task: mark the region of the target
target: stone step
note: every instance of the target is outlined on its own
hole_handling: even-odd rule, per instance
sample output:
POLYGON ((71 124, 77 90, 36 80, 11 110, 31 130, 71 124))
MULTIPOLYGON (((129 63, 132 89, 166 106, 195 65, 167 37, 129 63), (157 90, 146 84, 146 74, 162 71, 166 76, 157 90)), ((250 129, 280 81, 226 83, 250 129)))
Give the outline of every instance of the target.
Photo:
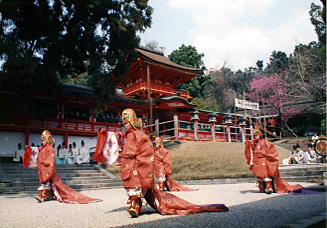
MULTIPOLYGON (((97 172, 99 171, 95 169, 89 170, 80 170, 78 169, 70 170, 56 169, 57 173, 74 173, 78 174, 79 173, 92 173, 97 172)), ((8 174, 31 174, 38 173, 38 170, 36 169, 30 169, 26 170, 5 170, 5 173, 8 174)))
POLYGON ((321 165, 313 164, 297 164, 293 165, 289 165, 283 166, 283 165, 279 167, 279 171, 282 172, 286 172, 294 170, 307 171, 326 171, 327 167, 327 165, 325 164, 321 165))
MULTIPOLYGON (((5 180, 12 183, 29 182, 39 182, 39 180, 38 176, 34 178, 12 178, 5 180)), ((80 177, 74 176, 76 177, 64 177, 60 179, 63 181, 63 182, 73 180, 90 180, 90 178, 88 177, 82 176, 78 176, 80 177)), ((104 179, 108 179, 108 177, 101 175, 103 176, 94 176, 93 175, 92 180, 104 179)), ((121 180, 118 178, 111 178, 111 180, 121 180)))
POLYGON ((0 183, 0 188, 3 187, 10 187, 11 185, 11 183, 0 183))
POLYGON ((286 181, 289 182, 313 182, 317 183, 323 181, 322 177, 310 176, 292 176, 284 177, 282 176, 281 178, 286 181))
MULTIPOLYGON (((88 180, 90 179, 82 180, 77 180, 63 181, 64 184, 70 186, 83 184, 87 184, 110 183, 116 183, 121 181, 109 179, 107 178, 108 179, 104 179, 88 180)), ((37 181, 35 182, 11 182, 11 187, 29 186, 38 186, 39 184, 39 182, 37 181)))
MULTIPOLYGON (((97 189, 110 188, 114 188, 121 187, 121 181, 120 183, 112 182, 113 183, 108 183, 92 184, 88 184, 72 185, 68 187, 72 187, 71 188, 78 191, 83 190, 97 189)), ((21 192, 28 193, 33 193, 37 194, 37 186, 20 186, 18 187, 0 187, 0 193, 6 194, 19 193, 23 193, 21 192)))
MULTIPOLYGON (((96 168, 92 165, 56 165, 56 169, 62 170, 60 169, 69 170, 75 170, 73 169, 80 170, 93 170, 96 168)), ((1 163, 1 168, 2 166, 3 170, 33 170, 38 168, 26 168, 22 166, 3 166, 3 163, 1 163)))
MULTIPOLYGON (((101 173, 96 172, 92 173, 59 173, 57 174, 61 177, 59 178, 70 177, 81 177, 83 176, 92 178, 95 177, 99 176, 103 176, 103 174, 101 173)), ((37 172, 36 174, 19 174, 21 175, 12 174, 8 174, 5 176, 9 179, 13 178, 17 178, 18 175, 19 177, 20 178, 37 178, 38 176, 37 172)))
MULTIPOLYGON (((66 185, 72 188, 77 190, 86 189, 98 189, 120 187, 122 186, 120 178, 113 178, 106 175, 105 172, 100 171, 98 167, 91 164, 78 164, 74 165, 57 165, 56 170, 62 181, 66 185)), ((38 169, 24 168, 22 164, 16 164, 10 163, 6 164, 0 163, 3 174, 2 176, 3 178, 0 182, 0 193, 19 193, 23 192, 25 193, 30 192, 34 194, 37 193, 37 189, 39 182, 38 169), (1 183, 1 181, 5 181, 7 183, 1 183)))
POLYGON ((291 170, 293 171, 284 172, 280 172, 280 175, 283 176, 300 176, 304 175, 309 176, 317 176, 321 177, 324 171, 305 171, 295 170, 297 171, 291 170))

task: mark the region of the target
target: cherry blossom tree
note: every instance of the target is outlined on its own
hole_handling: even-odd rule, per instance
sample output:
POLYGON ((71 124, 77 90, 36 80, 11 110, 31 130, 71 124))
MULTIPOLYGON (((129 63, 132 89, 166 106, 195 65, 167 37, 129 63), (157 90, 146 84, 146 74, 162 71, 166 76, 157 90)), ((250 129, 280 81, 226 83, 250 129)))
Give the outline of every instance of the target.
POLYGON ((302 111, 300 109, 296 109, 292 107, 297 99, 296 91, 294 89, 294 82, 290 79, 288 70, 277 74, 273 74, 267 77, 263 76, 258 78, 254 78, 250 83, 249 91, 246 95, 250 100, 261 103, 261 105, 267 105, 270 109, 272 113, 277 113, 278 115, 280 126, 283 133, 287 132, 285 131, 286 124, 289 118, 297 114, 302 111))

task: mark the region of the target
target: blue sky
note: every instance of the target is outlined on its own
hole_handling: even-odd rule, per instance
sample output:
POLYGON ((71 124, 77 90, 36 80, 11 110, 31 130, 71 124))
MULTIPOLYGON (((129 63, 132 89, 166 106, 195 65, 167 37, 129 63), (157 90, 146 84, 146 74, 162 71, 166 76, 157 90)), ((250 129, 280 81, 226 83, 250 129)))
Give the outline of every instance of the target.
POLYGON ((205 54, 204 60, 206 68, 219 68, 225 65, 235 71, 239 69, 243 70, 251 66, 256 66, 257 60, 264 60, 265 67, 273 50, 282 51, 289 55, 299 43, 307 44, 312 41, 317 41, 317 37, 310 21, 309 11, 311 3, 322 5, 319 0, 200 0, 149 0, 149 5, 153 7, 154 11, 152 17, 152 27, 144 32, 140 34, 142 46, 148 41, 155 40, 160 44, 158 45, 166 48, 165 55, 169 55, 174 50, 178 49, 182 44, 195 46, 198 52, 205 54))

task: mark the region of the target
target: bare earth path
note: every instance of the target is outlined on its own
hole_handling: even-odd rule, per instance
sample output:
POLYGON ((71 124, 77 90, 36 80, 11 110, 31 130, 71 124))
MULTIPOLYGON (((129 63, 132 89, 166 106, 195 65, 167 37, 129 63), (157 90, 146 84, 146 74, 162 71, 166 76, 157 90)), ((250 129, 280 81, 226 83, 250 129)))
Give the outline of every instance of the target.
MULTIPOLYGON (((262 194, 256 192, 256 188, 254 183, 242 183, 238 184, 204 185, 188 185, 191 187, 200 189, 194 192, 178 192, 174 194, 195 204, 224 203, 230 208, 230 212, 216 212, 182 216, 160 215, 147 205, 143 207, 145 214, 137 218, 130 218, 126 211, 127 209, 125 192, 122 188, 103 190, 82 191, 89 196, 103 199, 103 202, 87 204, 68 204, 51 201, 43 203, 37 203, 33 195, 28 194, 12 195, 0 195, 0 224, 1 228, 26 227, 115 227, 121 226, 132 227, 254 227, 305 227, 318 221, 326 218, 326 192, 322 192, 312 195, 262 194), (309 218, 309 221, 303 220, 309 218)), ((305 183, 300 183, 306 187, 316 186, 315 184, 305 183)))

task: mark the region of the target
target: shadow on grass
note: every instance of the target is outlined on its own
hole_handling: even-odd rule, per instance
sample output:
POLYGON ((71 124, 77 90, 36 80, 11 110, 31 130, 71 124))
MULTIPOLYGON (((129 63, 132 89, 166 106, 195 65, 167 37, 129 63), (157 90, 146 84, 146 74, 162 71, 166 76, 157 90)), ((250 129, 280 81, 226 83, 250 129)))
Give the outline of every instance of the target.
MULTIPOLYGON (((326 211, 326 193, 318 193, 320 194, 308 195, 299 195, 295 196, 291 195, 281 195, 263 200, 253 202, 230 207, 230 212, 211 212, 174 217, 170 217, 169 215, 162 215, 166 218, 154 221, 142 223, 138 223, 131 225, 121 227, 150 227, 163 228, 172 227, 251 227, 291 227, 287 224, 298 224, 304 227, 300 220, 312 218, 326 211)), ((309 226, 313 224, 308 224, 306 225, 309 226)), ((317 221, 312 223, 317 223, 317 221)))
POLYGON ((168 141, 163 143, 165 149, 166 148, 168 150, 178 149, 178 148, 182 146, 181 144, 183 143, 180 141, 168 141))

